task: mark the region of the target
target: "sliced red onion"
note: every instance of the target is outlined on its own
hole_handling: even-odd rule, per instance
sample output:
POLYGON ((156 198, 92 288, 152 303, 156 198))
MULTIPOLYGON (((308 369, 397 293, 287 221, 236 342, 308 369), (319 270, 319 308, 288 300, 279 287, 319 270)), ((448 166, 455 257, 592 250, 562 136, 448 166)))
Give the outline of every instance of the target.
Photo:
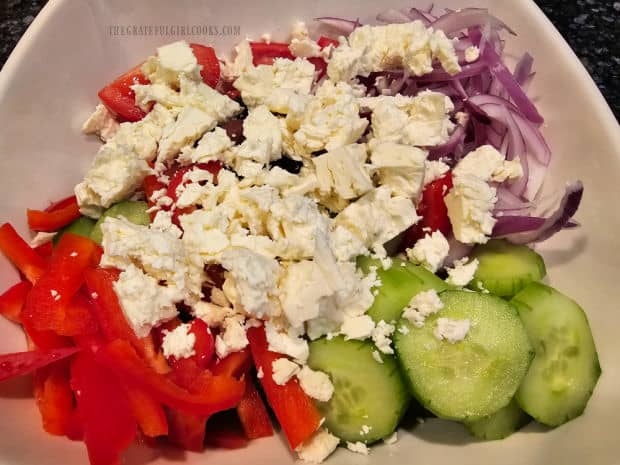
POLYGON ((513 74, 515 81, 522 87, 527 81, 532 72, 532 68, 534 59, 527 51, 517 63, 513 74))
POLYGON ((384 23, 407 23, 412 21, 409 15, 402 12, 396 9, 391 8, 387 10, 380 13, 376 16, 377 21, 384 23))
POLYGON ((487 62, 481 59, 473 63, 461 66, 461 71, 453 76, 442 69, 436 69, 429 73, 417 78, 420 82, 430 82, 447 81, 475 76, 479 75, 483 71, 488 68, 487 62))
POLYGON ((430 25, 435 29, 440 29, 444 31, 446 35, 450 36, 459 31, 488 23, 494 29, 504 29, 514 35, 516 34, 503 21, 492 15, 490 15, 486 9, 472 8, 466 8, 456 11, 450 12, 440 17, 430 25))
POLYGON ((411 8, 408 14, 411 21, 420 20, 425 26, 429 26, 435 19, 432 15, 417 8, 411 8))
POLYGON ((551 160, 551 151, 540 131, 532 122, 527 120, 519 113, 512 111, 510 112, 520 131, 525 141, 528 152, 532 154, 539 162, 546 166, 548 166, 551 160))
POLYGON ((487 104, 503 105, 512 110, 517 111, 516 107, 513 103, 506 99, 495 95, 485 94, 480 94, 469 98, 469 101, 479 107, 479 106, 487 104))
POLYGON ((574 227, 571 217, 576 213, 583 195, 583 185, 580 180, 566 186, 565 192, 562 198, 554 212, 549 217, 545 218, 543 224, 534 230, 530 231, 506 235, 505 238, 514 243, 521 244, 525 244, 533 242, 542 242, 561 230, 569 224, 574 227))
POLYGON ((511 234, 527 232, 536 230, 544 225, 545 219, 540 217, 518 216, 510 216, 499 216, 493 230, 492 235, 493 237, 504 236, 511 234))
POLYGON ((337 17, 317 17, 319 18, 314 18, 314 20, 331 27, 335 29, 339 32, 344 35, 348 35, 356 28, 362 25, 359 21, 359 18, 355 20, 351 20, 337 17))
POLYGON ((507 215, 524 215, 530 212, 533 206, 532 202, 525 201, 520 197, 511 192, 506 185, 500 185, 497 189, 497 201, 495 205, 495 212, 501 212, 507 215))
POLYGON ((537 198, 538 194, 542 188, 547 172, 547 166, 541 164, 538 160, 533 157, 528 157, 528 178, 527 185, 524 196, 527 200, 532 201, 537 198))
POLYGON ((443 144, 430 148, 428 156, 428 160, 438 160, 448 155, 453 154, 457 151, 458 146, 463 143, 465 136, 465 129, 459 125, 453 132, 448 140, 443 144))
POLYGON ((462 243, 457 240, 451 235, 447 237, 449 245, 449 252, 443 263, 443 267, 449 267, 453 266, 456 261, 465 257, 470 253, 473 247, 470 245, 462 243))

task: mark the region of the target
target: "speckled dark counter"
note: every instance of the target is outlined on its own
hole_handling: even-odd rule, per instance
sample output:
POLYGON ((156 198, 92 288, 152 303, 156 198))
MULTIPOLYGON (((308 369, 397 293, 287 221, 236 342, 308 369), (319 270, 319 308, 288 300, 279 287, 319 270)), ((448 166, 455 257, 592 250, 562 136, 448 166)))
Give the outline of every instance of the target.
MULTIPOLYGON (((620 1, 606 0, 536 0, 537 4, 541 7, 576 52, 609 103, 617 118, 620 119, 620 1)), ((17 42, 47 0, 0 0, 0 38, 0 62, 2 66, 17 42)))

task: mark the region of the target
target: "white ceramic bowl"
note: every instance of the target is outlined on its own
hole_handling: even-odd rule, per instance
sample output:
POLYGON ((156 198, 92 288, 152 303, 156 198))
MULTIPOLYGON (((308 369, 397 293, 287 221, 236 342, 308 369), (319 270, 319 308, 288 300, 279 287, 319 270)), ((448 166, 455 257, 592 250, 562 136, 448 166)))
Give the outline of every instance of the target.
MULTIPOLYGON (((585 185, 584 201, 576 218, 584 225, 578 230, 563 232, 540 247, 547 263, 551 283, 574 298, 587 310, 604 371, 585 415, 551 432, 533 424, 504 441, 485 443, 473 441, 458 424, 432 420, 410 431, 401 431, 397 445, 375 447, 368 458, 340 450, 327 462, 334 465, 360 463, 400 464, 404 463, 445 464, 611 465, 620 463, 620 449, 617 428, 620 400, 618 282, 620 251, 616 237, 620 227, 618 204, 620 197, 620 131, 611 111, 574 54, 533 2, 526 0, 437 0, 439 7, 488 7, 520 34, 509 38, 508 50, 516 54, 528 50, 535 58, 536 80, 531 92, 546 120, 544 132, 554 152, 552 181, 556 183, 580 177, 585 185)), ((167 0, 51 0, 32 24, 0 74, 0 222, 9 221, 26 234, 25 209, 68 195, 84 173, 99 143, 80 134, 80 125, 97 103, 96 91, 106 82, 151 54, 156 46, 182 38, 215 45, 220 53, 227 52, 240 38, 271 32, 275 39, 284 39, 293 21, 328 15, 360 18, 363 23, 373 19, 378 8, 403 7, 412 2, 402 0, 350 2, 327 0, 219 1, 167 0), (115 25, 197 25, 240 25, 241 36, 112 36, 107 27, 115 25)), ((83 444, 48 436, 41 429, 34 401, 30 397, 27 379, 0 385, 0 465, 88 464, 83 444)), ((171 452, 159 457, 152 451, 134 448, 127 454, 127 465, 185 460, 192 464, 204 461, 221 464, 276 464, 293 462, 283 440, 277 437, 255 441, 246 449, 234 451, 205 451, 203 455, 171 452)), ((0 323, 0 353, 25 349, 22 334, 3 319, 0 323)), ((0 290, 15 282, 18 274, 0 256, 0 290)))

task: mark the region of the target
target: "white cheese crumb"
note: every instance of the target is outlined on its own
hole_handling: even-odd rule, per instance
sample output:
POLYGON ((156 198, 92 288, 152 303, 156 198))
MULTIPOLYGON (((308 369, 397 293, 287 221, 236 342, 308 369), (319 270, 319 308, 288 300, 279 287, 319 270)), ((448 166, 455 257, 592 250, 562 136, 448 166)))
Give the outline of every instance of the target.
POLYGON ((372 331, 372 339, 376 346, 382 353, 387 354, 392 354, 395 352, 391 346, 391 336, 395 330, 395 326, 387 323, 383 320, 381 320, 372 331))
POLYGON ((398 440, 398 435, 397 431, 394 431, 394 433, 386 438, 383 439, 383 442, 387 445, 391 445, 395 444, 398 440))
POLYGON ((164 337, 162 343, 162 349, 165 357, 174 357, 177 359, 188 358, 196 354, 195 353, 194 347, 196 340, 196 336, 188 331, 192 328, 189 324, 182 324, 171 331, 165 330, 163 331, 164 337))
POLYGON ((408 334, 410 331, 408 327, 404 326, 401 326, 398 328, 398 332, 404 335, 408 334))
POLYGON ((417 241, 412 248, 406 250, 407 256, 414 262, 422 265, 434 273, 440 268, 448 255, 450 246, 447 240, 440 230, 425 235, 425 236, 417 241))
POLYGON ((446 340, 453 344, 463 340, 469 332, 472 323, 468 319, 460 320, 451 320, 450 318, 437 318, 437 325, 434 331, 435 337, 440 340, 446 340))
POLYGON ((276 384, 281 386, 287 383, 291 379, 299 373, 300 369, 299 365, 295 363, 284 357, 276 360, 272 362, 272 376, 273 380, 276 384))
POLYGON ((417 327, 423 327, 425 320, 428 316, 437 312, 444 306, 434 288, 429 290, 420 292, 413 297, 406 308, 404 309, 402 317, 408 320, 417 327))
POLYGON ((347 440, 347 449, 353 452, 363 455, 368 455, 369 453, 369 448, 363 443, 359 441, 352 443, 354 442, 348 442, 347 440))
POLYGON ((375 325, 371 317, 367 315, 363 315, 355 317, 345 317, 344 321, 341 327, 341 333, 345 336, 345 340, 355 339, 360 340, 366 339, 372 336, 375 325))
POLYGON ((325 429, 319 429, 313 436, 296 449, 296 451, 300 459, 306 462, 315 463, 321 463, 336 449, 340 441, 337 437, 331 434, 325 429))
POLYGON ((367 435, 372 429, 372 427, 367 425, 362 425, 360 431, 360 435, 367 435))
POLYGON ((445 163, 441 161, 435 160, 425 160, 424 186, 440 178, 449 171, 450 167, 445 163))
POLYGON ((462 258, 462 259, 455 261, 453 268, 447 268, 448 276, 446 282, 455 286, 467 286, 473 279, 479 263, 478 259, 474 259, 469 262, 467 257, 462 258))
POLYGON ((374 358, 377 363, 383 364, 383 360, 379 351, 377 350, 373 350, 372 353, 373 358, 374 358))
POLYGON ((215 343, 215 347, 216 353, 220 359, 225 358, 228 354, 239 351, 245 348, 249 343, 243 323, 243 319, 238 317, 226 317, 222 325, 222 331, 216 336, 215 343))
POLYGON ((469 46, 465 51, 465 60, 469 63, 476 61, 480 56, 480 51, 478 47, 474 46, 469 46))
POLYGON ((297 377, 304 392, 311 397, 322 402, 326 402, 330 400, 334 391, 334 387, 328 375, 324 372, 312 370, 308 366, 304 365, 297 375, 297 377))
POLYGON ((262 367, 258 367, 257 372, 257 377, 258 379, 262 379, 264 377, 264 373, 262 367))
POLYGON ((57 233, 55 232, 38 232, 31 241, 29 245, 33 248, 35 248, 45 244, 49 242, 55 237, 57 233))

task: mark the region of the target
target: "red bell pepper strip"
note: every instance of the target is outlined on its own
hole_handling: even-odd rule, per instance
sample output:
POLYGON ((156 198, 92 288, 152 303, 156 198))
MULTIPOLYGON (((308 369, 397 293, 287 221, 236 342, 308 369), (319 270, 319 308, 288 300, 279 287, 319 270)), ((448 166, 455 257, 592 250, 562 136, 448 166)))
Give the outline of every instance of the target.
POLYGON ((32 287, 32 285, 27 281, 21 281, 10 288, 0 296, 0 314, 11 321, 17 323, 21 323, 21 314, 26 298, 32 287))
POLYGON ((235 411, 231 411, 222 412, 210 418, 207 424, 206 444, 212 447, 231 449, 236 449, 246 447, 249 442, 245 435, 241 424, 235 411))
POLYGON ((204 368, 208 367, 213 357, 215 348, 215 342, 214 337, 208 326, 203 320, 196 318, 190 324, 189 334, 193 334, 195 338, 194 348, 195 354, 191 357, 200 367, 204 368))
POLYGON ((83 352, 73 360, 71 367, 71 386, 75 394, 78 410, 84 429, 84 441, 86 445, 91 465, 120 465, 121 454, 133 441, 136 435, 137 425, 124 389, 112 371, 98 363, 93 355, 87 352, 83 352))
POLYGON ((150 82, 141 72, 141 65, 139 65, 120 76, 100 90, 98 93, 100 100, 115 117, 122 121, 136 122, 142 119, 147 113, 136 105, 134 92, 130 87, 135 84, 149 84, 150 82))
POLYGON ((132 387, 126 387, 126 394, 132 409, 133 414, 136 419, 141 430, 146 436, 151 437, 163 436, 168 434, 168 423, 166 418, 166 414, 160 403, 156 401, 142 390, 132 387))
POLYGON ((35 251, 42 257, 46 259, 50 258, 53 252, 53 243, 54 242, 50 241, 45 243, 34 248, 35 251))
POLYGON ((316 78, 317 81, 321 79, 326 73, 327 69, 327 64, 323 58, 319 57, 310 57, 306 59, 313 64, 317 73, 316 78))
POLYGON ((76 433, 75 416, 73 403, 73 395, 69 381, 69 372, 67 363, 61 363, 42 368, 36 371, 34 377, 33 388, 35 400, 40 413, 44 430, 50 434, 60 436, 69 435, 74 436, 76 433))
POLYGON ((42 257, 21 238, 9 223, 5 223, 0 228, 0 249, 4 254, 23 274, 31 283, 36 282, 43 274, 47 266, 46 260, 42 257))
POLYGON ((246 380, 246 389, 243 397, 236 408, 238 416, 246 436, 249 439, 254 439, 271 436, 273 435, 273 430, 269 416, 265 405, 252 380, 246 380))
POLYGON ((215 412, 234 407, 240 400, 244 392, 244 382, 222 376, 212 376, 199 382, 200 394, 193 394, 178 386, 166 377, 153 371, 138 355, 129 343, 123 340, 116 340, 101 348, 96 354, 100 363, 117 373, 127 384, 134 385, 142 389, 158 401, 172 408, 185 412, 200 415, 209 415, 215 412))
POLYGON ((38 369, 59 361, 71 356, 80 351, 81 349, 77 347, 65 347, 47 351, 30 351, 7 354, 0 355, 0 382, 19 376, 28 374, 38 369))
POLYGON ((213 88, 217 87, 220 77, 220 66, 219 61, 213 48, 211 47, 191 43, 190 46, 197 60, 198 64, 202 66, 201 75, 203 82, 213 88))
POLYGON ((445 203, 444 198, 452 187, 452 176, 450 171, 443 176, 426 185, 422 193, 422 197, 417 208, 417 212, 421 219, 406 231, 403 246, 406 248, 412 247, 416 241, 422 238, 427 234, 439 230, 445 235, 449 234, 451 230, 451 225, 445 203))
POLYGON ((211 365, 211 370, 214 375, 222 375, 239 378, 248 372, 252 367, 252 355, 249 349, 245 348, 243 350, 229 354, 226 358, 219 360, 211 365))
POLYGON ((257 369, 261 369, 264 374, 260 381, 267 398, 268 402, 275 414, 288 440, 290 446, 293 451, 311 436, 320 427, 321 416, 313 402, 303 391, 296 378, 290 380, 285 384, 281 386, 274 382, 272 376, 272 363, 283 355, 269 351, 265 332, 263 327, 249 328, 247 333, 253 358, 257 369))
POLYGON ((272 65, 275 58, 282 58, 294 60, 295 58, 289 48, 289 43, 280 43, 272 42, 268 43, 264 42, 250 42, 250 46, 252 53, 254 66, 257 66, 261 64, 272 65))
POLYGON ((98 330, 98 324, 95 315, 95 310, 93 305, 87 297, 82 293, 78 292, 64 310, 64 318, 63 323, 58 330, 58 334, 65 336, 75 336, 89 334, 95 334, 98 330))
POLYGON ((59 334, 66 334, 67 317, 66 308, 82 285, 85 271, 91 264, 91 257, 96 248, 96 244, 89 239, 70 233, 65 233, 61 238, 53 253, 47 270, 34 285, 26 300, 22 316, 22 321, 25 327, 40 331, 53 331, 59 334))
POLYGON ((169 428, 168 440, 174 445, 185 450, 200 452, 204 447, 206 425, 207 421, 207 417, 169 409, 167 413, 169 428))
POLYGON ((156 373, 163 374, 169 373, 171 369, 160 347, 156 346, 155 338, 152 333, 143 338, 139 339, 139 347, 137 350, 148 364, 156 373))
POLYGON ((338 40, 329 38, 325 36, 321 36, 317 41, 317 43, 321 49, 323 49, 328 46, 331 45, 334 47, 338 47, 339 46, 339 42, 338 40))
POLYGON ((27 209, 28 226, 33 230, 38 231, 51 232, 56 231, 77 219, 80 217, 80 212, 76 197, 73 196, 60 202, 67 203, 63 207, 43 211, 27 209))

